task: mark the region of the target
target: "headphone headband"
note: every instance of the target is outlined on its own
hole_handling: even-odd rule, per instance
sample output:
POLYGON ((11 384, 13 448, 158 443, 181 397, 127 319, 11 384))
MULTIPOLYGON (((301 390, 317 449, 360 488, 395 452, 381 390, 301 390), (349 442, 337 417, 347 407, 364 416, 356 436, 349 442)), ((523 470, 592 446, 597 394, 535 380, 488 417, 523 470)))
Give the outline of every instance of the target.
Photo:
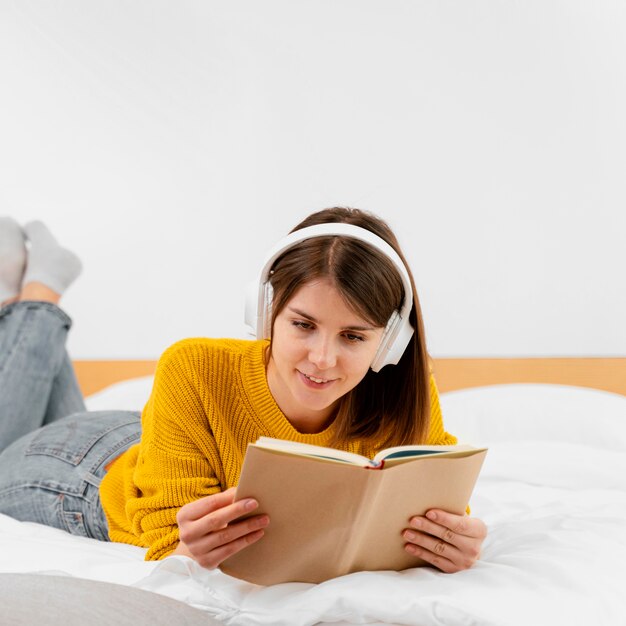
POLYGON ((402 280, 405 296, 401 308, 393 314, 388 322, 377 353, 371 366, 374 371, 379 371, 385 364, 396 364, 403 353, 413 333, 408 317, 413 304, 413 296, 411 282, 406 268, 401 258, 393 248, 379 236, 368 230, 351 224, 331 222, 316 225, 300 229, 291 233, 281 240, 269 251, 256 283, 252 285, 247 295, 245 321, 258 338, 271 338, 271 287, 269 277, 272 266, 278 257, 299 243, 312 238, 331 236, 349 237, 363 242, 381 252, 392 261, 402 280))

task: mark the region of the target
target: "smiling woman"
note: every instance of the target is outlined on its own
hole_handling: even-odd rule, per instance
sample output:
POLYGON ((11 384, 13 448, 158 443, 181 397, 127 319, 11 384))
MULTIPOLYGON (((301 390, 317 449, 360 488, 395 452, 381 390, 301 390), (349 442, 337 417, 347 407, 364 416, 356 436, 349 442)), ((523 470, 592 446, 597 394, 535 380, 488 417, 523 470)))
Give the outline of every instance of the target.
POLYGON ((360 383, 367 373, 380 343, 384 328, 376 326, 358 316, 328 278, 307 283, 296 292, 287 305, 274 319, 274 337, 269 354, 267 377, 269 388, 276 401, 295 428, 302 433, 313 433, 322 431, 334 421, 340 400, 360 383))
MULTIPOLYGON (((188 339, 174 344, 160 358, 150 399, 141 415, 125 411, 86 413, 64 345, 71 322, 57 303, 76 273, 62 283, 52 281, 69 257, 51 237, 44 251, 34 236, 27 251, 22 230, 13 222, 0 246, 0 259, 4 259, 5 302, 0 314, 0 341, 6 361, 0 371, 0 511, 18 519, 39 522, 77 534, 146 547, 149 561, 175 554, 188 556, 209 569, 262 538, 269 516, 253 514, 260 504, 253 499, 233 500, 247 445, 262 436, 335 447, 369 457, 385 446, 416 443, 453 444, 457 440, 444 431, 436 386, 429 370, 421 313, 413 280, 392 231, 381 219, 360 210, 332 208, 311 215, 272 249, 245 308, 258 340, 188 339), (46 272, 26 271, 25 277, 36 275, 37 281, 22 282, 25 264, 40 263, 46 272)), ((406 550, 448 573, 469 567, 477 560, 486 529, 481 520, 437 510, 411 519, 403 535, 406 550)))

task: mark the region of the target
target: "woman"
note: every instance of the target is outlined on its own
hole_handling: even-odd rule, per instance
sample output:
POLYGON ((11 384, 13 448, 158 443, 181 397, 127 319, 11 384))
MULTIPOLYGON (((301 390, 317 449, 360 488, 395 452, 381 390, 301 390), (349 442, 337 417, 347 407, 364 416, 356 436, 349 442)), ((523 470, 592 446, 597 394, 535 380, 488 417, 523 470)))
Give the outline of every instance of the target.
MULTIPOLYGON (((209 569, 259 539, 270 521, 265 514, 239 519, 259 507, 255 500, 233 501, 247 443, 266 436, 337 447, 371 457, 380 448, 411 443, 450 444, 457 440, 444 432, 436 387, 430 375, 421 315, 413 281, 394 234, 382 220, 359 210, 334 208, 312 214, 292 231, 295 242, 279 247, 265 268, 250 307, 260 316, 257 341, 201 339, 186 339, 169 348, 159 360, 152 393, 142 414, 123 412, 86 413, 63 343, 71 322, 57 306, 61 295, 79 271, 78 259, 59 246, 40 222, 24 227, 31 246, 26 259, 21 228, 7 219, 1 224, 0 261, 7 269, 0 273, 0 295, 6 302, 0 313, 0 421, 0 496, 0 512, 99 539, 124 542, 148 548, 146 559, 160 559, 172 554, 187 555, 209 569), (320 234, 320 228, 339 231, 334 234, 320 234), (27 268, 18 293, 23 263, 27 268)), ((487 529, 479 519, 438 510, 413 518, 403 534, 406 550, 448 573, 471 567, 478 557, 487 529)))

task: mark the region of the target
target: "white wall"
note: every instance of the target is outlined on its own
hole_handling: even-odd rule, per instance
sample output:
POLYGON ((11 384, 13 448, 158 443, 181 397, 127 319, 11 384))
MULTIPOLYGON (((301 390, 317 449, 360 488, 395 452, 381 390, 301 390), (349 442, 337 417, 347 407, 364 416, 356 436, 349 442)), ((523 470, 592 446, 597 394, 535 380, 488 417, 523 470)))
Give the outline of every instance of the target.
POLYGON ((415 273, 426 318, 429 346, 434 356, 626 355, 626 182, 626 5, 618 0, 456 0, 386 0, 92 1, 0 0, 0 214, 46 219, 62 241, 82 255, 86 270, 64 303, 76 322, 69 346, 75 358, 152 358, 174 340, 189 335, 242 336, 242 289, 256 271, 264 250, 310 211, 335 204, 363 207, 382 215, 397 229, 415 273))

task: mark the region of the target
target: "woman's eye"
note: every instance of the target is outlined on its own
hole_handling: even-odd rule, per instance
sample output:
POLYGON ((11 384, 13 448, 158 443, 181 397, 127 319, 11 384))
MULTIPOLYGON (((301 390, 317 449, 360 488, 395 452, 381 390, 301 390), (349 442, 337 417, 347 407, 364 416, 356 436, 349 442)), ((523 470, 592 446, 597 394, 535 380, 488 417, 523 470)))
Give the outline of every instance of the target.
POLYGON ((362 341, 364 341, 364 337, 363 336, 350 333, 346 333, 344 336, 350 343, 354 343, 362 341))
POLYGON ((293 321, 292 324, 294 327, 299 328, 303 330, 308 330, 312 328, 312 326, 310 323, 303 321, 293 321))

